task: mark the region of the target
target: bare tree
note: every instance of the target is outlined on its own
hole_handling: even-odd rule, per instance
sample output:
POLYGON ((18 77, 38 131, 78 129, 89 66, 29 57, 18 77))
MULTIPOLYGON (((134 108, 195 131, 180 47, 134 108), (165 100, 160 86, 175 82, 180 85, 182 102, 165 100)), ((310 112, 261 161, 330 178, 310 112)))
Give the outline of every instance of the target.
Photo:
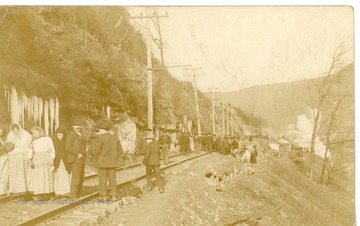
MULTIPOLYGON (((334 82, 331 78, 332 75, 344 66, 345 54, 351 49, 344 49, 342 45, 338 46, 333 54, 331 64, 328 70, 323 78, 318 82, 311 81, 314 88, 315 86, 315 93, 313 101, 314 101, 312 110, 314 123, 313 124, 312 134, 310 144, 310 152, 309 167, 310 179, 314 179, 314 165, 315 147, 315 143, 319 126, 320 116, 321 116, 324 103, 329 94, 330 89, 334 83, 334 82)), ((311 90, 309 85, 308 87, 310 91, 311 90)))
POLYGON ((333 90, 333 94, 329 95, 328 102, 329 110, 331 111, 329 117, 328 121, 330 121, 326 125, 326 133, 325 140, 326 138, 325 148, 325 152, 323 161, 321 174, 320 179, 320 183, 323 183, 323 177, 327 160, 327 155, 331 144, 330 139, 332 134, 337 132, 334 127, 335 120, 338 120, 336 116, 340 106, 349 95, 348 95, 346 87, 343 85, 341 79, 337 78, 335 78, 336 85, 333 90))

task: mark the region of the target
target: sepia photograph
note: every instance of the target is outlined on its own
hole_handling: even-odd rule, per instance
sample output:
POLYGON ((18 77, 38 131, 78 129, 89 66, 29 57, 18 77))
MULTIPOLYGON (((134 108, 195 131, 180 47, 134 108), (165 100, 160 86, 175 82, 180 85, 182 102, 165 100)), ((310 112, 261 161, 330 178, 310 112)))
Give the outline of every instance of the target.
POLYGON ((82 226, 105 225, 152 226, 169 225, 320 225, 356 225, 355 200, 355 9, 351 5, 160 5, 148 5, 35 5, 22 5, 0 4, 0 225, 78 225, 82 226))

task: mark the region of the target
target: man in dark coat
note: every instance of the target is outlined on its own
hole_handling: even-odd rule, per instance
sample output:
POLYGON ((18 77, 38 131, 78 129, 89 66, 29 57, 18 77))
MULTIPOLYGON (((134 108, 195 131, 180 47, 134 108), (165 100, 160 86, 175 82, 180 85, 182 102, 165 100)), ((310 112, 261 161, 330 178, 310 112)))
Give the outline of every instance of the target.
POLYGON ((85 170, 86 148, 86 140, 82 137, 81 132, 81 128, 82 122, 78 121, 79 120, 74 120, 72 124, 73 130, 69 132, 66 138, 66 152, 67 150, 66 162, 70 164, 72 173, 70 191, 70 199, 78 199, 82 188, 85 176, 85 170))
POLYGON ((201 147, 201 151, 206 151, 206 137, 203 135, 200 136, 201 147))
MULTIPOLYGON (((144 155, 145 153, 143 151, 143 145, 147 144, 146 143, 144 136, 145 135, 140 135, 140 136, 135 139, 137 139, 136 142, 136 148, 139 155, 144 155)), ((146 127, 142 130, 143 134, 146 134, 152 132, 152 130, 146 127)))
POLYGON ((88 154, 87 156, 90 161, 97 170, 98 170, 98 165, 97 160, 100 154, 97 149, 97 142, 100 135, 100 129, 97 127, 95 127, 93 133, 91 137, 89 137, 87 142, 88 144, 88 154))
POLYGON ((189 137, 187 132, 182 135, 181 136, 179 141, 180 145, 181 153, 187 155, 189 154, 190 150, 190 137, 189 137))
POLYGON ((214 144, 214 150, 218 152, 219 153, 220 153, 221 147, 221 140, 220 136, 216 136, 214 144))
POLYGON ((211 134, 206 134, 205 139, 205 151, 209 152, 213 150, 211 150, 212 145, 212 141, 210 135, 211 134))
POLYGON ((222 149, 221 153, 225 155, 231 154, 230 153, 230 143, 227 137, 224 137, 222 140, 221 145, 221 149, 222 149))
POLYGON ((146 143, 143 147, 145 154, 142 164, 146 166, 146 178, 147 182, 148 190, 152 190, 152 182, 153 172, 155 175, 156 179, 159 189, 160 193, 164 193, 164 184, 160 174, 160 152, 158 142, 154 140, 154 135, 153 137, 152 131, 145 136, 146 142, 146 143))
POLYGON ((159 138, 159 141, 158 141, 161 148, 161 151, 164 163, 166 166, 168 163, 169 156, 169 152, 171 141, 171 139, 169 135, 168 135, 166 131, 163 131, 159 138))
POLYGON ((100 190, 99 194, 105 201, 107 198, 107 181, 109 181, 110 189, 110 197, 112 201, 117 201, 116 182, 116 168, 117 168, 123 165, 123 161, 122 157, 123 151, 122 146, 119 139, 114 135, 112 135, 109 131, 111 127, 111 122, 107 120, 103 120, 99 126, 99 136, 96 142, 96 156, 98 155, 97 159, 99 182, 99 186, 100 190))
POLYGON ((253 148, 251 152, 250 159, 250 163, 252 164, 256 164, 257 162, 257 157, 258 151, 257 153, 256 145, 253 145, 253 148))
POLYGON ((235 139, 234 138, 231 144, 231 149, 233 150, 237 150, 239 146, 239 144, 237 140, 235 139))

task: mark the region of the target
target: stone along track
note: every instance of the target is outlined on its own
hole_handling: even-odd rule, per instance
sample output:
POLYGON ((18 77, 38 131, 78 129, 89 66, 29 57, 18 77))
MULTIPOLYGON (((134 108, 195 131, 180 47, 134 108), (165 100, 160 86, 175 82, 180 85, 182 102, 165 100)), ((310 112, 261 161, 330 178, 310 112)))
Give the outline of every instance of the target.
MULTIPOLYGON (((50 220, 69 212, 76 212, 70 221, 74 223, 78 222, 79 224, 90 217, 90 213, 77 212, 77 211, 73 209, 83 206, 92 206, 87 204, 101 205, 105 204, 108 205, 112 202, 98 200, 99 196, 98 179, 96 174, 88 176, 84 183, 83 192, 82 190, 83 195, 78 201, 72 201, 63 199, 59 200, 30 201, 12 200, 0 205, 0 219, 1 225, 35 225, 44 222, 48 222, 43 224, 53 225, 56 224, 63 225, 67 220, 58 222, 55 220, 50 220)), ((120 168, 117 172, 118 193, 123 193, 123 188, 145 178, 145 167, 139 164, 129 166, 120 168)), ((166 170, 190 160, 200 157, 209 153, 192 153, 188 156, 180 155, 171 156, 170 164, 160 169, 166 170)))

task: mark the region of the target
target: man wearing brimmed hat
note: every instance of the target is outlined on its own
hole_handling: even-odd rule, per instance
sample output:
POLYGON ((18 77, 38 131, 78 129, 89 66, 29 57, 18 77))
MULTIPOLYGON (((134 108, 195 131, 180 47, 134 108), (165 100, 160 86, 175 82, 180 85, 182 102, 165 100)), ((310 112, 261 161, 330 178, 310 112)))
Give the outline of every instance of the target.
POLYGON ((72 123, 73 131, 69 132, 66 138, 66 150, 67 154, 66 159, 66 163, 70 163, 72 175, 71 179, 70 192, 70 199, 78 199, 80 195, 84 180, 85 176, 85 170, 86 148, 86 143, 85 138, 82 137, 81 130, 82 123, 79 119, 75 119, 72 123))
POLYGON ((117 201, 116 182, 116 168, 121 166, 123 163, 122 155, 123 151, 119 138, 109 132, 111 128, 111 122, 108 120, 102 120, 99 125, 99 136, 96 142, 95 153, 98 153, 97 161, 99 181, 100 195, 105 201, 107 198, 107 181, 109 181, 110 191, 110 197, 112 201, 117 201))
POLYGON ((160 152, 158 143, 154 140, 154 136, 152 132, 148 132, 145 136, 146 143, 143 147, 143 151, 145 154, 143 161, 143 163, 146 167, 146 178, 147 182, 148 190, 152 190, 153 186, 152 185, 152 180, 153 172, 155 175, 157 184, 158 184, 159 189, 160 193, 164 193, 164 185, 162 179, 160 175, 160 152))

